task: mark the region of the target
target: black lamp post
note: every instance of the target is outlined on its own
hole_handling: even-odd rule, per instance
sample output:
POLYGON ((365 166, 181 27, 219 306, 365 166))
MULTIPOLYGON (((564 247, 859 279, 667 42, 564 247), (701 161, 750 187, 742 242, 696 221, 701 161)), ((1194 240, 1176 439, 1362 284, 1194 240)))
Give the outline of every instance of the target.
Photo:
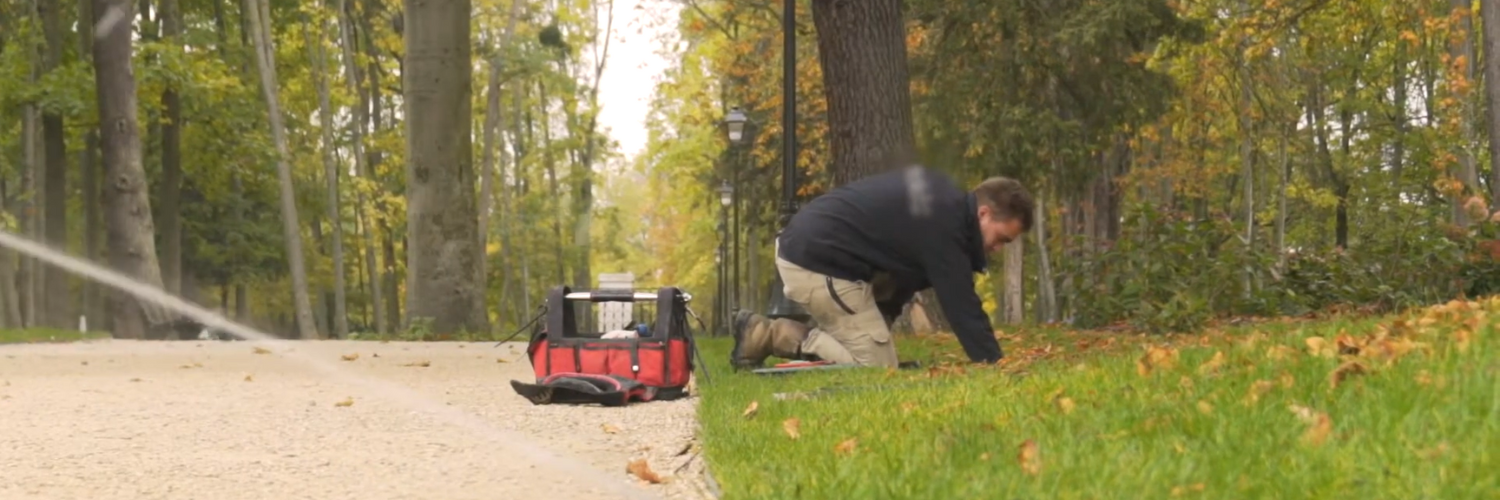
MULTIPOLYGON (((744 285, 740 276, 740 240, 742 232, 740 226, 740 199, 732 196, 733 188, 738 187, 738 175, 741 168, 738 154, 731 154, 729 163, 730 177, 729 189, 732 203, 729 229, 731 233, 730 248, 730 281, 733 287, 730 296, 729 314, 733 314, 741 308, 741 291, 744 285)), ((747 127, 748 117, 740 108, 734 107, 728 114, 725 119, 728 136, 732 149, 744 145, 749 140, 747 127)))
MULTIPOLYGON (((782 30, 784 42, 783 53, 783 90, 782 125, 783 140, 782 169, 782 196, 779 209, 779 227, 784 228, 795 212, 796 172, 797 149, 795 108, 796 88, 795 0, 783 0, 782 30)), ((770 309, 765 316, 772 318, 789 318, 806 322, 810 317, 802 307, 785 297, 781 278, 777 272, 770 291, 770 309)))
POLYGON ((719 271, 721 287, 720 294, 722 298, 720 308, 715 314, 724 319, 719 323, 727 328, 731 326, 730 324, 732 292, 735 284, 725 279, 732 273, 726 272, 731 263, 728 257, 728 209, 733 201, 733 188, 728 181, 723 181, 717 191, 720 197, 721 209, 721 218, 719 224, 720 234, 719 251, 717 260, 720 264, 719 271))

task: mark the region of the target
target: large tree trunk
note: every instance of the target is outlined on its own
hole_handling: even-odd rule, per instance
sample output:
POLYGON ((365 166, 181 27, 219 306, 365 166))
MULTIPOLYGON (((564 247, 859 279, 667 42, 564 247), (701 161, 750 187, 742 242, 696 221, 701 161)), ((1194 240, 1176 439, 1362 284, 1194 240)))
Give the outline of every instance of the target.
MULTIPOLYGON (((1245 54, 1250 42, 1246 39, 1241 44, 1239 71, 1240 87, 1239 125, 1241 136, 1240 155, 1243 190, 1242 197, 1245 221, 1245 230, 1244 243, 1248 250, 1253 251, 1255 243, 1255 158, 1256 154, 1254 125, 1252 117, 1254 102, 1253 76, 1248 58, 1245 54)), ((1253 293, 1253 271, 1247 265, 1242 276, 1242 290, 1243 296, 1247 301, 1253 293)), ((1248 1, 1241 0, 1240 5, 1242 9, 1248 10, 1248 1)))
POLYGON ((269 9, 264 0, 246 0, 249 4, 250 21, 263 94, 266 100, 272 132, 277 154, 277 168, 281 194, 280 198, 286 250, 291 274, 298 335, 303 339, 315 339, 319 338, 311 308, 296 206, 291 168, 288 162, 289 154, 277 95, 274 56, 274 50, 270 34, 270 22, 269 9))
MULTIPOLYGON (((160 187, 161 191, 160 222, 162 245, 162 275, 165 286, 169 293, 177 294, 181 293, 182 255, 181 210, 180 206, 182 177, 180 141, 182 124, 181 105, 179 95, 169 79, 161 97, 165 117, 160 126, 162 177, 160 187)), ((180 44, 181 23, 178 0, 160 0, 163 41, 175 48, 180 44)))
MULTIPOLYGON (((334 276, 332 334, 334 338, 347 338, 349 332, 348 328, 342 222, 340 214, 339 181, 339 169, 334 157, 333 121, 327 72, 325 45, 321 39, 308 41, 315 46, 313 55, 318 91, 320 123, 327 198, 326 202, 327 216, 330 222, 330 251, 334 276)), ((326 25, 319 23, 320 29, 326 25)))
MULTIPOLYGON (((18 216, 19 228, 22 234, 35 240, 38 232, 36 198, 36 174, 41 168, 43 149, 40 144, 40 134, 39 111, 35 105, 27 104, 22 107, 22 129, 21 136, 24 166, 21 170, 21 177, 18 208, 15 212, 18 216)), ((36 325, 36 304, 39 294, 36 286, 37 260, 23 254, 20 258, 17 278, 20 284, 18 294, 21 312, 21 324, 28 327, 36 325)))
MULTIPOLYGON (((155 230, 147 190, 147 181, 141 162, 141 143, 138 134, 136 108, 136 86, 131 66, 133 12, 130 0, 94 0, 94 24, 97 34, 93 45, 96 91, 100 120, 101 140, 106 176, 104 203, 107 216, 107 245, 110 250, 110 262, 115 269, 148 285, 158 287, 162 285, 153 235, 155 230)), ((127 292, 113 291, 108 305, 113 321, 112 334, 119 338, 143 338, 148 327, 144 312, 137 300, 127 292)))
POLYGON ((488 331, 488 320, 483 307, 483 291, 475 286, 477 231, 477 212, 471 142, 471 102, 470 25, 471 5, 469 0, 405 0, 404 38, 407 49, 402 75, 406 140, 408 240, 407 257, 407 318, 431 318, 431 328, 439 333, 488 331))
POLYGON ((1491 207, 1500 206, 1500 6, 1494 1, 1486 0, 1480 2, 1483 45, 1485 64, 1484 86, 1488 104, 1486 115, 1487 120, 1491 169, 1490 174, 1491 207))
MULTIPOLYGON (((67 170, 66 132, 62 115, 55 110, 44 111, 42 119, 43 137, 45 145, 44 219, 45 223, 44 231, 46 243, 55 248, 66 249, 67 243, 66 211, 68 190, 66 186, 67 170)), ((43 273, 44 292, 42 296, 45 303, 42 324, 58 328, 67 328, 70 322, 71 304, 67 272, 49 265, 40 269, 43 273)), ((60 66, 65 43, 61 18, 62 0, 43 0, 38 3, 46 42, 46 49, 43 61, 43 72, 50 73, 60 66)))
POLYGON ((916 161, 907 63, 906 46, 901 0, 867 0, 860 2, 833 0, 813 0, 812 7, 826 99, 832 161, 830 171, 835 186, 854 180, 868 174, 916 161))

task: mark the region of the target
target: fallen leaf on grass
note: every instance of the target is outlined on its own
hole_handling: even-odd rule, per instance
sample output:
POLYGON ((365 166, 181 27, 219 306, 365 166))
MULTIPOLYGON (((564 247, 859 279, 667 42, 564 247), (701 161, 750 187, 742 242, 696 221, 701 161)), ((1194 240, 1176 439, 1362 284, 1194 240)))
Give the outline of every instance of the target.
POLYGON ((1295 384, 1295 378, 1288 372, 1283 372, 1279 378, 1280 383, 1283 388, 1292 388, 1295 384))
POLYGON ((1208 415, 1212 414, 1214 408, 1212 404, 1203 400, 1197 401, 1197 408, 1199 412, 1208 415))
POLYGON ((272 352, 269 350, 258 346, 253 348, 253 353, 256 354, 269 354, 272 352))
POLYGON ((351 396, 345 399, 345 400, 337 402, 333 405, 336 407, 347 407, 351 406, 354 402, 351 396))
POLYGON ((796 417, 792 417, 783 422, 783 429, 790 438, 794 440, 798 439, 800 436, 800 419, 796 417))
POLYGON ((903 413, 908 413, 912 411, 918 407, 917 403, 910 401, 902 402, 901 406, 903 413))
POLYGON ((620 428, 610 424, 606 423, 601 425, 601 429, 604 433, 611 434, 616 434, 620 432, 620 428))
POLYGON ((848 455, 853 453, 856 449, 858 444, 857 439, 852 437, 840 443, 835 448, 835 452, 842 455, 848 455))
POLYGON ((1246 404, 1252 404, 1259 401, 1260 397, 1272 389, 1274 386, 1273 382, 1266 380, 1257 380, 1252 384, 1246 397, 1246 404))
POLYGON ((345 354, 341 356, 342 360, 347 361, 353 361, 359 358, 359 353, 353 353, 351 354, 345 354))
POLYGON ((1267 350, 1266 357, 1273 360, 1282 360, 1291 359, 1295 357, 1298 351, 1291 347, 1284 345, 1276 345, 1271 347, 1267 350))
POLYGON ((1221 351, 1216 351, 1215 355, 1209 360, 1205 362, 1198 367, 1198 373, 1201 375, 1205 375, 1217 372, 1226 362, 1225 354, 1221 351))
POLYGON ((1446 454, 1450 451, 1450 446, 1445 441, 1435 446, 1418 450, 1415 452, 1418 457, 1427 460, 1434 460, 1446 454))
POLYGON ((1172 489, 1172 496, 1180 496, 1190 492, 1200 492, 1204 491, 1206 487, 1206 483, 1196 483, 1196 484, 1185 486, 1177 486, 1172 489))
POLYGON ((1148 376, 1153 371, 1157 369, 1169 369, 1174 366, 1178 356, 1178 350, 1171 348, 1165 348, 1152 346, 1147 348, 1147 351, 1136 361, 1137 371, 1142 376, 1148 376))
POLYGON ((752 418, 756 415, 758 408, 758 401, 752 401, 746 408, 742 413, 742 417, 747 418, 752 418))
POLYGON ((986 461, 990 460, 991 456, 990 453, 986 452, 980 455, 979 459, 982 461, 986 461))
POLYGON ((424 360, 422 361, 416 362, 403 364, 402 366, 411 367, 430 367, 430 361, 424 360))
POLYGON ((1317 357, 1334 358, 1337 353, 1336 347, 1330 344, 1327 340, 1322 337, 1316 336, 1305 338, 1304 341, 1310 355, 1317 357))
POLYGON ((1317 412, 1315 416, 1315 422, 1302 436, 1303 441, 1315 446, 1322 445, 1331 434, 1332 428, 1331 419, 1328 414, 1321 412, 1317 412))
POLYGON ((627 466, 627 471, 639 478, 652 484, 658 484, 663 482, 662 478, 652 471, 646 459, 643 458, 630 461, 627 466))
POLYGON ((1020 466, 1024 472, 1030 475, 1035 475, 1039 474, 1041 467, 1041 462, 1039 454, 1039 447, 1034 440, 1028 439, 1021 444, 1018 455, 1018 461, 1020 466))
POLYGON ((1361 363, 1355 360, 1351 360, 1343 363, 1330 373, 1329 378, 1330 389, 1336 389, 1342 382, 1355 375, 1359 375, 1367 373, 1367 368, 1361 363))

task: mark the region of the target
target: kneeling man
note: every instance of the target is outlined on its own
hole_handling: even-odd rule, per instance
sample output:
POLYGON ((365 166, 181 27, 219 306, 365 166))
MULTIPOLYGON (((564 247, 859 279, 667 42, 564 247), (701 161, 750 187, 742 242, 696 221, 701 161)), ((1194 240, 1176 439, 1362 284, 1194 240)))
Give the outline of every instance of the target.
POLYGON ((776 261, 787 298, 801 305, 810 314, 815 326, 784 318, 770 320, 758 314, 740 313, 734 322, 735 345, 731 359, 736 368, 759 367, 769 355, 796 360, 823 360, 867 366, 894 367, 899 363, 889 328, 904 306, 918 291, 934 288, 943 311, 966 353, 973 362, 994 363, 1003 355, 975 288, 973 273, 984 271, 988 256, 1031 229, 1035 206, 1031 194, 1013 178, 991 177, 969 191, 958 187, 949 175, 918 165, 872 176, 844 185, 814 199, 793 216, 776 240, 776 261))

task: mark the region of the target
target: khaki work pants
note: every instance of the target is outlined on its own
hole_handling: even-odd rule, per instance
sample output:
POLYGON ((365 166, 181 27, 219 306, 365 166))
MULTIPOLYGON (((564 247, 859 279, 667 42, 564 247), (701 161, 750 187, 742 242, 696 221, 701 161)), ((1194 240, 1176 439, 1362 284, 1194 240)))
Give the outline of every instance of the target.
POLYGON ((871 283, 838 279, 808 270, 781 258, 778 251, 776 263, 784 285, 785 296, 803 307, 816 322, 818 327, 811 329, 801 346, 801 351, 831 362, 897 368, 898 360, 889 325, 877 307, 877 302, 888 298, 892 293, 883 277, 878 277, 871 283))

